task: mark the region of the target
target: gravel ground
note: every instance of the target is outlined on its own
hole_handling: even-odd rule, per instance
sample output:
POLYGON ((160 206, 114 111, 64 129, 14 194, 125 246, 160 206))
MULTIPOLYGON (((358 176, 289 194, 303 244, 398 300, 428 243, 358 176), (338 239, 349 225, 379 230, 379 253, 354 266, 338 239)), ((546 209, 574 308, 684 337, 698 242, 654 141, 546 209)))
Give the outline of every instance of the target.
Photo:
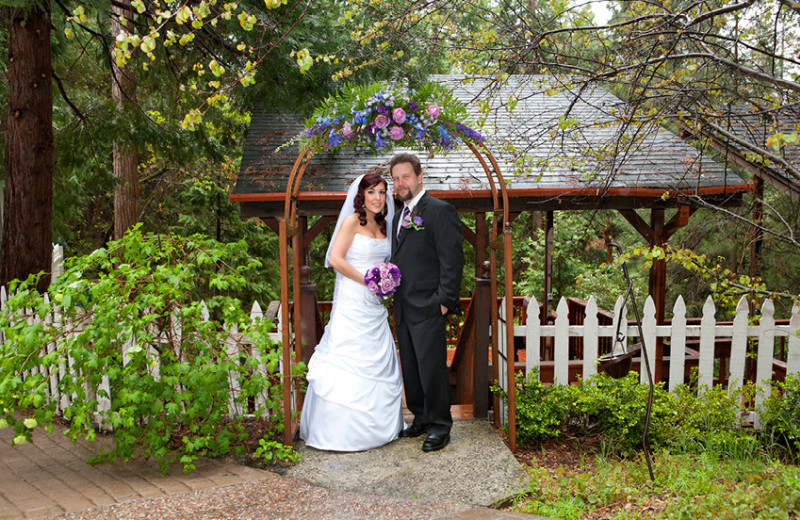
POLYGON ((204 520, 324 519, 350 520, 361 519, 429 519, 444 518, 470 511, 477 513, 485 509, 477 506, 441 501, 429 501, 409 499, 397 499, 322 489, 287 477, 277 477, 264 480, 164 496, 153 499, 144 499, 71 513, 46 517, 50 520, 62 519, 79 520, 181 520, 185 519, 204 520))

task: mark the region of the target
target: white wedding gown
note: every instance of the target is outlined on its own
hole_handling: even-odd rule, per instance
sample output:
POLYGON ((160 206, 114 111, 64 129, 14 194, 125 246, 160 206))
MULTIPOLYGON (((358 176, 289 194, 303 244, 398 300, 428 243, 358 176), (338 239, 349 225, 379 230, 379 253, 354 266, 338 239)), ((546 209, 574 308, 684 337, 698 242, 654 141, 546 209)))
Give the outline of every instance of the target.
MULTIPOLYGON (((328 325, 308 364, 308 387, 300 419, 300 436, 308 446, 324 450, 339 451, 361 451, 381 446, 395 439, 404 427, 401 396, 402 392, 401 373, 386 309, 381 298, 371 293, 363 286, 337 273, 333 303, 328 325)), ((387 239, 378 239, 356 234, 345 258, 354 267, 362 272, 387 259, 390 252, 390 245, 387 239)))

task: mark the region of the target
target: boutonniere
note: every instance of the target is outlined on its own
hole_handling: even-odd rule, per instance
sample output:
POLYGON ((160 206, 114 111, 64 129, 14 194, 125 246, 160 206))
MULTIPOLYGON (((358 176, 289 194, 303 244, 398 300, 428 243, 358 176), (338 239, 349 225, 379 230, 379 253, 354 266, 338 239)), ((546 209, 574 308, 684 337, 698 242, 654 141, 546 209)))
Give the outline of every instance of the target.
POLYGON ((401 223, 401 227, 405 229, 410 228, 419 231, 424 229, 423 220, 420 216, 416 215, 416 207, 411 213, 403 218, 401 223))

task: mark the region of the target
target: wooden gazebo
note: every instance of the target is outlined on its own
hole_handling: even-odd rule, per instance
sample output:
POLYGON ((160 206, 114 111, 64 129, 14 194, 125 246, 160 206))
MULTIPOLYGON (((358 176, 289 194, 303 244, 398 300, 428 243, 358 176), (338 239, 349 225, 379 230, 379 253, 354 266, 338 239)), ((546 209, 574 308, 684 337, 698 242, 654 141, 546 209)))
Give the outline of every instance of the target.
MULTIPOLYGON (((446 85, 471 113, 474 121, 482 120, 487 143, 480 151, 471 146, 422 159, 427 192, 454 205, 459 212, 475 214, 475 229, 462 225, 463 237, 474 246, 476 271, 489 259, 491 265, 490 280, 495 280, 495 251, 502 251, 510 273, 510 224, 521 211, 544 211, 551 226, 554 210, 589 209, 616 209, 653 245, 664 245, 675 231, 686 224, 696 209, 709 203, 719 206, 740 203, 742 194, 753 189, 726 165, 719 164, 663 128, 624 126, 618 117, 626 111, 626 104, 598 86, 567 83, 543 76, 512 76, 499 83, 453 75, 431 76, 431 80, 446 85), (638 210, 649 210, 649 223, 638 210)), ((281 235, 281 249, 292 247, 292 262, 282 266, 282 272, 293 271, 295 304, 300 300, 299 275, 306 265, 308 245, 327 226, 335 221, 350 181, 369 167, 387 164, 392 155, 373 155, 347 149, 337 155, 317 154, 305 163, 296 146, 282 146, 301 132, 303 126, 298 115, 254 112, 246 141, 238 178, 230 200, 240 203, 242 216, 260 218, 281 235), (321 217, 310 228, 307 223, 310 216, 321 217)), ((656 302, 659 320, 664 320, 666 263, 656 261, 650 272, 650 293, 656 302)), ((476 374, 475 364, 466 364, 471 376, 456 379, 485 385, 485 374, 476 374)), ((294 314, 295 334, 301 333, 303 314, 310 316, 317 310, 307 308, 294 314)), ((474 331, 483 341, 475 348, 486 358, 490 331, 474 331)), ((492 316, 476 326, 487 328, 497 317, 495 303, 492 316)), ((469 392, 476 401, 483 392, 474 388, 469 392)), ((491 282, 491 294, 497 296, 497 285, 491 282)), ((486 417, 483 405, 473 410, 486 417)), ((542 287, 546 303, 550 287, 542 287)), ((660 379, 657 350, 656 379, 660 379)), ((510 295, 510 279, 504 294, 510 295)), ((508 365, 513 379, 513 362, 508 365)), ((288 283, 281 289, 288 295, 288 283)), ((550 260, 545 258, 545 273, 550 260)))

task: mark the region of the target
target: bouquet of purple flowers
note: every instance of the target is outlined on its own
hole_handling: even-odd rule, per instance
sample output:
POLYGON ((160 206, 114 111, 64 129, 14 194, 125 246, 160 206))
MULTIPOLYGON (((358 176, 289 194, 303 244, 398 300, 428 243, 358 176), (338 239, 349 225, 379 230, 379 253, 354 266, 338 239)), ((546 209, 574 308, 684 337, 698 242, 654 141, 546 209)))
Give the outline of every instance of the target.
POLYGON ((382 262, 375 265, 365 273, 364 280, 370 292, 380 297, 386 297, 394 293, 401 282, 402 277, 399 269, 395 264, 382 262))

